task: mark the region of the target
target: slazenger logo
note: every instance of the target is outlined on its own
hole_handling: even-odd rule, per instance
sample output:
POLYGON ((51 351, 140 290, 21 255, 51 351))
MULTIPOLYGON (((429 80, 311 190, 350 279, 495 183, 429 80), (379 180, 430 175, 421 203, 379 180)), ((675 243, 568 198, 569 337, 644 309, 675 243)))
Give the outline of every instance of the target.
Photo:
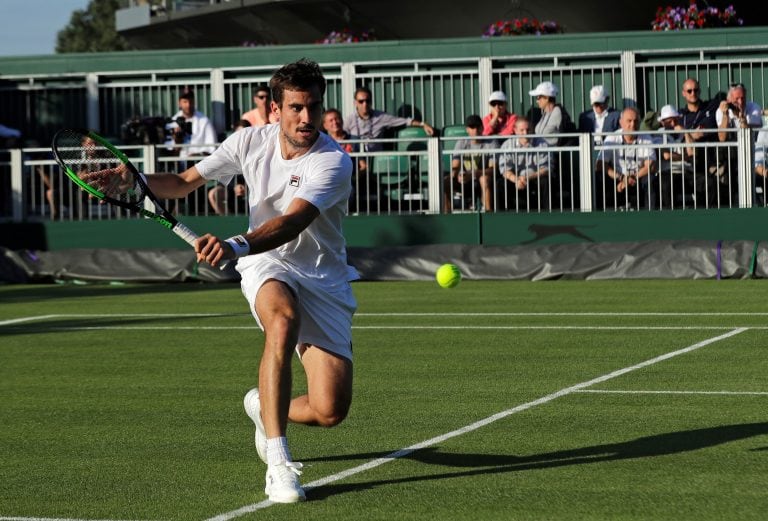
POLYGON ((299 185, 300 180, 300 176, 296 175, 291 175, 289 183, 290 186, 298 187, 299 185))

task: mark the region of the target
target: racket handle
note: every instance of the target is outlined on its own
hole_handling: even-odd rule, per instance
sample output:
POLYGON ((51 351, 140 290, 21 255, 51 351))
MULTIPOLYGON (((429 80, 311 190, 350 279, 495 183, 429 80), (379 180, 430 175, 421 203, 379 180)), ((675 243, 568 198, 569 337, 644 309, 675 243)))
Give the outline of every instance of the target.
POLYGON ((183 224, 181 223, 176 223, 172 230, 172 231, 190 245, 194 246, 195 241, 199 236, 194 232, 183 224))
MULTIPOLYGON (((178 223, 173 227, 172 231, 176 234, 191 246, 194 246, 195 241, 199 236, 193 231, 183 224, 182 223, 178 223)), ((219 269, 223 271, 227 266, 229 264, 229 260, 225 260, 220 264, 219 269)))

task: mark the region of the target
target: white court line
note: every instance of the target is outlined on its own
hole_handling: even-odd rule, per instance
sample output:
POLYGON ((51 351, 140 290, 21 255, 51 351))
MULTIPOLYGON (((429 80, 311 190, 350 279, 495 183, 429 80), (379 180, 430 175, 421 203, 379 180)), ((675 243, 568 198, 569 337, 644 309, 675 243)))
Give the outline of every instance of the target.
MULTIPOLYGON (((417 325, 415 326, 352 326, 352 330, 604 330, 608 331, 625 330, 671 330, 675 331, 688 330, 722 330, 738 327, 734 325, 712 326, 473 326, 431 326, 417 325)), ((258 325, 244 326, 162 326, 158 325, 140 326, 129 326, 112 325, 108 326, 45 326, 35 329, 39 331, 89 331, 112 330, 244 330, 259 330, 258 325)), ((766 330, 768 326, 738 326, 756 330, 766 330)))
MULTIPOLYGON (((653 358, 571 386, 534 400, 501 412, 451 432, 429 439, 394 452, 384 457, 372 460, 366 463, 309 483, 303 487, 307 490, 323 486, 396 460, 414 452, 443 442, 452 438, 466 434, 512 415, 549 402, 585 388, 652 365, 696 350, 700 348, 736 335, 748 330, 748 328, 738 328, 724 334, 705 340, 682 349, 670 352, 653 358)), ((273 502, 266 500, 261 502, 244 506, 238 509, 209 518, 205 521, 226 521, 272 506, 273 502)))
POLYGON ((35 316, 21 317, 19 318, 0 321, 0 326, 10 325, 27 322, 33 321, 42 320, 59 317, 61 315, 57 315, 45 315, 35 316))
POLYGON ((106 520, 84 519, 60 518, 52 518, 30 517, 0 517, 0 521, 121 521, 119 520, 106 520))
POLYGON ((715 395, 738 396, 747 395, 768 396, 768 392, 731 391, 687 391, 665 390, 611 390, 589 389, 575 391, 581 393, 604 394, 640 394, 663 395, 715 395))

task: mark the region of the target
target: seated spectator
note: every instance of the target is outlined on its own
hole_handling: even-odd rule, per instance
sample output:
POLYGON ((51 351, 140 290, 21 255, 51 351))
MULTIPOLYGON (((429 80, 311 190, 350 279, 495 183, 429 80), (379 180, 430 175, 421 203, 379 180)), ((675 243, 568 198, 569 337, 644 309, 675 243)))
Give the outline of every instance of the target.
POLYGON ((596 167, 596 176, 603 178, 603 193, 598 193, 598 198, 605 196, 607 207, 637 207, 655 208, 655 188, 652 181, 656 166, 656 156, 653 139, 646 135, 635 134, 639 127, 640 117, 636 108, 628 107, 621 112, 620 128, 617 132, 606 137, 603 144, 605 148, 599 154, 596 167))
MULTIPOLYGON (((730 85, 725 101, 720 102, 716 116, 717 127, 721 129, 736 128, 762 128, 762 107, 753 101, 746 101, 746 87, 740 83, 730 85)), ((728 140, 729 136, 727 132, 719 132, 718 137, 721 142, 728 140)))
MULTIPOLYGON (((698 81, 694 78, 688 78, 683 82, 681 93, 686 105, 679 109, 682 128, 692 131, 684 133, 685 142, 691 144, 708 143, 717 142, 717 134, 710 132, 702 132, 702 130, 717 128, 716 115, 719 104, 717 100, 704 101, 700 97, 701 88, 698 81)), ((720 175, 724 170, 718 172, 718 149, 713 147, 689 147, 693 155, 692 162, 695 168, 695 201, 697 207, 718 207, 720 196, 720 175)))
MULTIPOLYGON (((225 185, 217 181, 215 186, 208 191, 208 199, 212 209, 218 215, 227 215, 232 212, 239 213, 244 213, 246 204, 246 187, 244 179, 242 175, 238 175, 232 184, 225 185)), ((233 125, 233 132, 252 126, 248 120, 242 119, 233 125)))
MULTIPOLYGON (((753 101, 746 101, 746 87, 740 83, 730 84, 725 100, 721 101, 715 115, 718 129, 762 128, 762 107, 753 101)), ((737 180, 738 162, 736 149, 732 147, 719 149, 718 160, 718 172, 721 183, 728 186, 723 187, 721 195, 729 195, 734 203, 737 198, 737 180), (730 187, 730 193, 726 193, 727 188, 730 187)), ((736 136, 734 132, 718 131, 718 141, 723 142, 736 142, 736 136)))
POLYGON ((588 133, 594 134, 594 138, 595 144, 601 144, 603 137, 600 133, 609 133, 614 132, 619 129, 619 125, 620 113, 608 104, 609 96, 605 89, 602 85, 595 85, 590 91, 590 103, 592 108, 583 112, 579 115, 579 120, 578 131, 588 133))
POLYGON ((494 91, 489 98, 490 111, 483 119, 483 136, 503 135, 510 135, 514 133, 514 126, 517 116, 507 110, 507 99, 504 91, 494 91))
MULTIPOLYGON (((356 167, 352 178, 353 190, 350 196, 350 211, 359 211, 363 201, 368 199, 367 187, 369 186, 368 177, 367 160, 363 157, 358 157, 355 163, 356 167)), ((324 131, 336 141, 339 142, 357 139, 357 137, 350 134, 343 128, 342 117, 340 111, 332 107, 324 112, 322 122, 324 131)), ((349 154, 358 152, 360 149, 359 143, 339 143, 340 147, 349 154)))
MULTIPOLYGON (((416 126, 423 127, 428 136, 434 135, 434 129, 428 124, 416 119, 399 117, 374 109, 372 105, 372 92, 366 87, 358 87, 355 92, 355 112, 347 116, 344 122, 344 129, 361 139, 376 139, 381 138, 385 130, 405 126, 416 126)), ((383 150, 383 143, 372 142, 364 144, 363 150, 371 152, 383 150)))
POLYGON ((451 163, 451 172, 445 182, 444 209, 448 214, 457 206, 462 209, 475 209, 476 202, 479 196, 485 211, 492 211, 491 181, 494 169, 494 161, 493 154, 486 152, 495 148, 495 141, 491 139, 477 139, 481 136, 483 129, 483 120, 477 115, 471 115, 466 118, 465 124, 468 138, 458 140, 454 148, 451 163))
POLYGON ((686 194, 690 192, 693 181, 693 167, 690 161, 692 154, 692 150, 683 146, 684 140, 680 114, 672 104, 663 106, 657 119, 661 126, 658 130, 660 134, 656 141, 661 144, 659 157, 660 201, 660 206, 664 208, 674 208, 678 206, 684 206, 686 202, 686 194))
MULTIPOLYGON (((341 114, 337 109, 331 108, 324 112, 322 121, 323 127, 323 131, 338 142, 357 139, 343 128, 343 124, 341 114)), ((359 150, 359 143, 339 143, 340 147, 347 153, 352 153, 359 150)))
MULTIPOLYGON (((546 81, 538 84, 534 90, 529 91, 529 95, 535 97, 537 106, 540 112, 540 117, 535 126, 535 134, 542 136, 548 134, 559 134, 565 132, 569 132, 577 130, 573 126, 569 115, 563 106, 557 102, 556 98, 559 91, 558 87, 552 82, 546 81)), ((556 146, 564 144, 564 139, 557 137, 543 137, 549 146, 556 146)))
POLYGON ((511 137, 504 142, 501 147, 505 152, 499 155, 499 171, 501 176, 497 191, 497 209, 518 210, 524 209, 537 210, 548 210, 550 200, 548 186, 548 179, 551 167, 551 155, 545 150, 547 143, 541 138, 529 139, 530 122, 522 117, 517 119, 515 126, 515 136, 511 137))
POLYGON ((271 110, 271 92, 267 85, 261 84, 253 92, 253 102, 254 108, 251 110, 242 114, 241 119, 248 121, 250 125, 255 127, 262 126, 272 123, 278 122, 278 116, 271 110))

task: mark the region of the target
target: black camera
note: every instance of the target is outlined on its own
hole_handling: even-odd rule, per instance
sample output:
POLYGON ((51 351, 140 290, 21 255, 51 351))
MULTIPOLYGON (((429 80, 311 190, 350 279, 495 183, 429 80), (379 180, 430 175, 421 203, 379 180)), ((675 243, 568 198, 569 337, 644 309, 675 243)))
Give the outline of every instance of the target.
POLYGON ((165 126, 168 118, 160 117, 134 117, 124 122, 121 126, 121 139, 124 144, 131 145, 161 144, 166 141, 166 133, 165 126))
POLYGON ((179 117, 174 119, 170 118, 166 121, 165 130, 172 134, 177 132, 177 129, 181 129, 181 133, 184 137, 191 136, 192 132, 192 122, 188 122, 184 117, 179 117))
POLYGON ((169 118, 158 116, 153 117, 133 118, 128 120, 121 125, 121 139, 124 144, 131 145, 162 144, 171 141, 183 142, 186 137, 191 136, 192 132, 192 123, 186 121, 184 117, 174 118, 169 118), (180 135, 176 133, 176 129, 181 129, 180 135))

